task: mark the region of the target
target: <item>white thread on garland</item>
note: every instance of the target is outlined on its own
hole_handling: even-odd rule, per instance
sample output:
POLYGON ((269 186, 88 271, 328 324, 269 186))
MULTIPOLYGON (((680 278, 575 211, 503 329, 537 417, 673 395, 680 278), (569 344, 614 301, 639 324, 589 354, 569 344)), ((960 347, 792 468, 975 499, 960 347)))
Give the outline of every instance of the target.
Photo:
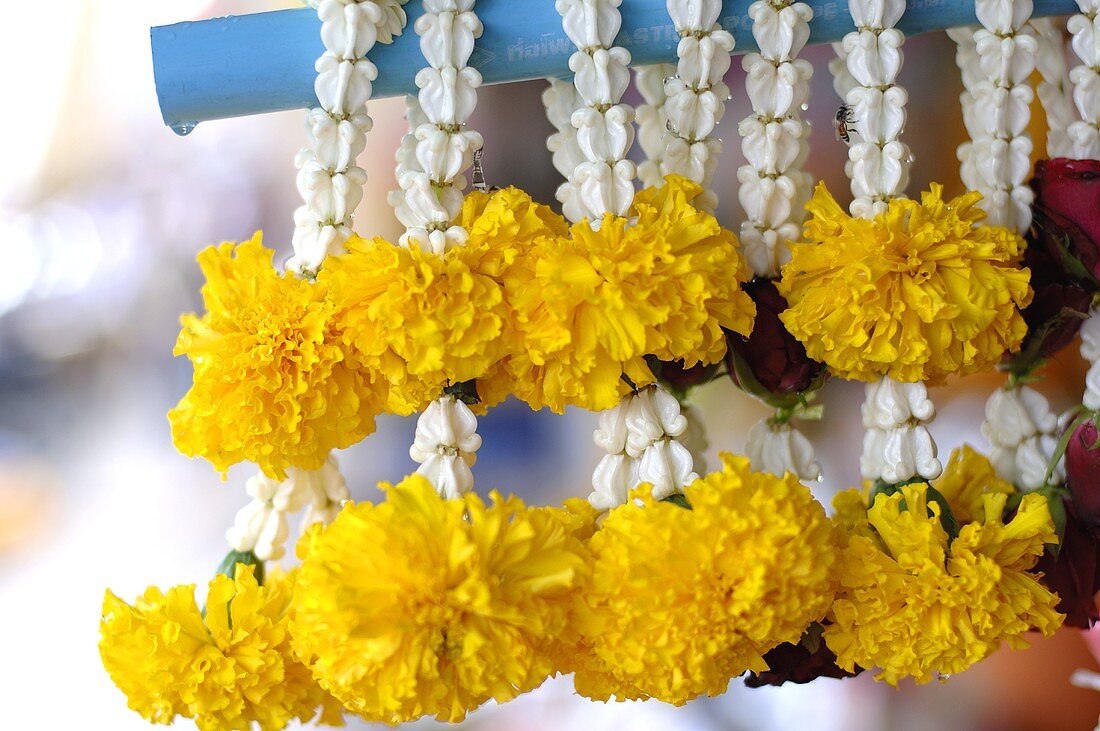
POLYGON ((636 108, 636 118, 638 130, 637 137, 646 159, 638 164, 638 176, 643 187, 657 187, 663 183, 662 161, 665 150, 665 139, 668 123, 664 108, 667 98, 665 87, 665 82, 676 74, 677 66, 672 64, 656 64, 635 67, 634 84, 645 103, 636 108))
POLYGON ((1045 113, 1047 123, 1046 158, 1072 157, 1072 146, 1068 133, 1069 125, 1078 119, 1073 100, 1073 88, 1070 82, 1066 58, 1067 50, 1062 31, 1051 18, 1034 18, 1030 22, 1038 44, 1036 66, 1042 78, 1036 90, 1045 113))
MULTIPOLYGON (((992 394, 985 406, 985 420, 981 426, 982 433, 992 446, 989 457, 994 468, 1002 478, 1025 490, 1033 490, 1043 487, 1050 460, 1056 447, 1061 430, 1058 415, 1053 413, 1045 396, 1029 387, 1017 385, 1007 385, 992 394)), ((1059 461, 1052 475, 1051 484, 1061 484, 1065 478, 1063 462, 1059 461)))
POLYGON ((445 395, 431 403, 418 420, 413 444, 410 448, 410 457, 420 465, 416 472, 427 477, 445 498, 454 498, 472 490, 474 483, 471 467, 476 463, 476 454, 482 443, 481 437, 476 433, 477 419, 467 405, 452 395, 445 395))
MULTIPOLYGON (((1030 158, 1033 147, 1027 128, 1030 117, 1029 105, 1035 96, 1027 80, 1034 69, 1039 45, 1028 24, 1033 8, 1032 0, 976 0, 976 14, 983 27, 973 30, 973 51, 960 59, 968 68, 964 74, 963 107, 969 110, 967 125, 971 140, 960 145, 957 154, 961 164, 960 173, 965 187, 983 193, 981 205, 987 214, 986 224, 1004 226, 1025 232, 1030 224, 1033 191, 1024 183, 1030 169, 1030 158)), ((957 38, 967 29, 956 29, 951 36, 957 38)))
POLYGON ((749 7, 753 35, 761 52, 745 54, 742 63, 746 73, 746 86, 753 110, 739 125, 743 153, 748 163, 738 169, 739 199, 747 217, 740 228, 740 240, 750 267, 757 276, 773 278, 778 276, 780 268, 790 257, 788 242, 800 239, 805 204, 812 190, 813 178, 801 169, 809 153, 809 125, 800 119, 800 110, 807 103, 813 70, 810 63, 797 57, 807 42, 813 11, 807 3, 785 0, 758 0, 749 7))
POLYGON ((317 76, 314 87, 320 105, 307 113, 308 147, 302 149, 296 158, 298 190, 304 202, 294 213, 293 257, 288 263, 289 270, 308 276, 316 273, 326 256, 343 251, 343 244, 352 233, 353 213, 362 199, 367 172, 354 163, 364 148, 366 135, 373 123, 366 110, 378 69, 366 56, 377 42, 388 43, 403 30, 406 17, 402 6, 405 0, 321 0, 315 4, 321 22, 321 37, 326 49, 316 63, 317 76))
POLYGON ((1073 87, 1073 97, 1080 119, 1071 123, 1067 130, 1075 159, 1100 159, 1100 0, 1076 0, 1082 13, 1069 18, 1067 28, 1071 34, 1071 47, 1082 63, 1070 70, 1069 77, 1073 87))
MULTIPOLYGON (((739 238, 748 263, 756 276, 774 278, 790 257, 789 242, 800 239, 805 204, 812 190, 813 177, 801 169, 809 153, 810 126, 799 115, 808 100, 813 68, 808 62, 797 58, 808 40, 813 11, 806 3, 787 0, 758 0, 749 6, 753 34, 760 52, 747 54, 742 62, 746 75, 746 88, 754 112, 741 121, 738 128, 747 164, 738 168, 739 200, 748 217, 741 225, 739 238)), ((790 472, 805 480, 817 480, 821 473, 812 444, 790 421, 782 424, 768 417, 751 427, 746 444, 746 453, 754 469, 780 475, 790 472)))
POLYGON ((790 472, 802 480, 815 481, 820 479, 822 474, 813 445, 791 422, 781 423, 766 418, 756 423, 749 431, 745 448, 745 454, 750 461, 752 470, 780 475, 790 472))
MULTIPOLYGON (((962 182, 970 189, 983 193, 982 207, 989 215, 983 225, 1003 225, 1022 233, 1030 226, 1033 191, 1025 184, 1033 145, 1027 130, 1033 93, 1027 81, 1037 62, 1046 79, 1064 74, 1064 63, 1057 57, 1061 53, 1050 46, 1052 39, 1040 42, 1029 22, 1033 7, 1030 0, 977 0, 976 14, 983 27, 954 29, 948 33, 958 44, 957 60, 965 89, 962 95, 964 118, 971 140, 958 147, 962 182)), ((991 445, 990 460, 999 475, 1024 490, 1042 487, 1057 440, 1058 419, 1043 394, 1011 382, 994 392, 987 402, 981 431, 991 445)), ((1047 146, 1057 146, 1065 135, 1065 120, 1059 133, 1059 119, 1054 115, 1047 146)), ((1047 105, 1057 103, 1058 87, 1047 80, 1039 87, 1047 105)), ((1060 464, 1051 477, 1056 484, 1062 480, 1060 464)))
POLYGON ((723 141, 712 135, 723 116, 730 92, 723 79, 731 64, 731 54, 735 44, 734 37, 717 23, 722 10, 721 0, 697 0, 690 2, 667 0, 666 7, 679 37, 675 73, 663 79, 663 101, 660 116, 665 121, 661 131, 661 150, 655 158, 659 165, 661 178, 672 173, 698 182, 705 191, 693 202, 701 209, 712 212, 717 205, 717 197, 711 187, 723 141))
POLYGON ((585 160, 577 141, 577 130, 573 127, 571 119, 574 111, 583 104, 573 83, 557 79, 550 79, 548 87, 541 96, 548 119, 557 131, 547 139, 547 148, 552 152, 552 161, 556 169, 565 179, 556 192, 556 198, 562 203, 564 216, 571 221, 578 221, 584 217, 581 210, 576 188, 571 178, 574 170, 585 160))
POLYGON ((683 487, 697 479, 692 454, 678 438, 687 435, 690 421, 682 412, 678 399, 654 384, 627 396, 616 407, 600 413, 598 426, 594 433, 594 442, 606 452, 593 473, 593 490, 588 499, 596 509, 608 510, 625 503, 632 488, 642 482, 653 484, 653 498, 662 499, 681 492, 683 487))
POLYGON ((451 247, 464 245, 468 234, 462 227, 451 224, 461 212, 466 184, 465 171, 472 165, 474 153, 483 147, 483 137, 475 131, 463 129, 477 104, 477 90, 482 84, 481 74, 468 64, 476 40, 483 33, 483 27, 474 10, 475 0, 424 0, 424 14, 416 20, 415 29, 420 37, 420 48, 428 65, 417 73, 415 81, 419 89, 416 105, 408 101, 409 133, 402 142, 402 151, 398 156, 397 179, 401 191, 392 192, 389 199, 406 231, 399 240, 402 246, 418 246, 441 255, 451 247))
POLYGON ((235 551, 252 552, 262 561, 280 559, 286 554, 285 545, 290 533, 288 515, 306 508, 302 529, 318 522, 327 523, 334 520, 343 502, 349 498, 349 492, 335 457, 330 456, 320 470, 289 469, 287 480, 278 481, 261 474, 254 475, 246 484, 246 490, 253 500, 237 513, 233 527, 227 531, 226 540, 235 551))
MULTIPOLYGON (((321 0, 312 3, 321 21, 321 38, 326 50, 316 63, 317 76, 314 88, 320 105, 307 113, 308 146, 296 155, 297 186, 304 203, 294 214, 293 256, 287 265, 288 270, 308 277, 314 275, 328 255, 340 252, 351 233, 353 213, 362 198, 367 173, 355 163, 373 123, 366 110, 378 69, 366 57, 377 42, 388 43, 403 30, 406 19, 401 0, 321 0)), ((251 551, 261 560, 276 560, 285 555, 285 543, 289 535, 288 514, 307 508, 303 526, 332 520, 349 494, 334 457, 330 456, 321 470, 289 469, 287 480, 277 481, 260 474, 250 478, 245 487, 252 500, 237 513, 234 524, 225 537, 235 551, 251 551)))
POLYGON ((624 48, 612 45, 621 27, 620 0, 557 0, 555 6, 562 19, 563 29, 578 50, 571 55, 569 63, 578 97, 578 104, 570 118, 583 159, 568 175, 570 186, 559 189, 559 198, 564 204, 569 200, 576 201, 566 209, 566 216, 575 222, 586 217, 596 228, 605 214, 626 215, 633 200, 636 167, 626 156, 634 140, 634 111, 630 106, 619 102, 629 83, 630 53, 624 48))
MULTIPOLYGON (((396 157, 399 189, 390 193, 389 200, 406 231, 399 240, 402 246, 418 246, 442 257, 451 248, 466 244, 468 231, 452 223, 461 213, 467 181, 464 173, 473 163, 474 154, 484 146, 481 134, 464 128, 475 108, 482 78, 479 72, 468 64, 477 40, 483 33, 483 26, 474 11, 475 0, 424 0, 425 13, 414 24, 427 65, 416 74, 419 96, 406 98, 406 117, 410 132, 404 136, 396 157)), ((451 395, 441 395, 419 416, 410 455, 420 466, 416 471, 429 479, 444 498, 455 498, 473 489, 474 479, 471 470, 482 441, 476 432, 477 418, 466 404, 451 395)))
MULTIPOLYGON (((575 222, 585 219, 596 229, 606 214, 626 216, 633 200, 636 166, 626 158, 634 139, 634 109, 620 101, 629 81, 630 52, 613 44, 621 26, 620 0, 557 0, 556 8, 562 19, 563 30, 578 49, 570 58, 570 68, 574 73, 575 94, 567 93, 560 82, 553 82, 542 98, 549 117, 559 131, 548 142, 559 170, 576 160, 575 151, 582 157, 567 173, 567 182, 557 190, 566 217, 575 222), (575 105, 568 117, 575 136, 564 127, 568 103, 575 105)), ((615 407, 602 413, 593 440, 607 452, 594 471, 591 503, 599 509, 610 509, 625 502, 630 490, 640 482, 651 482, 659 499, 682 490, 683 486, 696 479, 690 451, 675 439, 688 429, 676 398, 652 385, 626 397, 615 407)), ((670 0, 670 6, 696 7, 690 1, 670 0)))
MULTIPOLYGON (((845 62, 830 64, 836 88, 852 112, 857 140, 851 144, 846 169, 855 198, 850 209, 853 216, 871 218, 886 211, 889 199, 905 195, 912 158, 909 147, 898 139, 906 122, 907 91, 895 83, 902 64, 903 35, 895 26, 905 12, 906 0, 849 0, 849 11, 857 30, 846 35, 838 46, 838 56, 845 62)), ((888 376, 867 385, 862 419, 866 430, 860 463, 863 477, 870 480, 881 479, 889 483, 903 482, 916 476, 931 480, 943 470, 926 424, 934 417, 934 410, 922 383, 899 383, 888 376)))

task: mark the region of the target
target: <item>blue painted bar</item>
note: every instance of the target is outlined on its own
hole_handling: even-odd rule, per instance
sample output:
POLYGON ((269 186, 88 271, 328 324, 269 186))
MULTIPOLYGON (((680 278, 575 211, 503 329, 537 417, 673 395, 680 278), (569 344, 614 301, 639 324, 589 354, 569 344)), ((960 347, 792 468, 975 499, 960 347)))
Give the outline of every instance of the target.
MULTIPOLYGON (((313 88, 315 59, 324 51, 319 36, 320 23, 312 9, 302 8, 153 27, 151 33, 154 72, 159 103, 165 123, 183 134, 202 121, 316 106, 313 88)), ((486 28, 471 60, 489 84, 569 75, 568 59, 573 49, 562 28, 552 0, 478 0, 477 11, 486 28)), ((623 27, 616 41, 630 50, 636 65, 674 61, 677 37, 662 0, 622 0, 623 27)), ((424 62, 411 24, 423 11, 419 0, 406 4, 411 26, 391 45, 377 45, 370 56, 380 69, 373 96, 384 97, 416 92, 413 77, 424 62)), ((972 1, 913 0, 899 26, 908 35, 976 23, 972 1)), ((832 42, 853 29, 845 0, 809 0, 816 16, 811 24, 811 43, 832 42)), ((757 50, 746 11, 752 0, 725 0, 720 23, 735 36, 737 54, 757 50)), ((1067 15, 1077 11, 1075 0, 1034 0, 1034 17, 1067 15)))

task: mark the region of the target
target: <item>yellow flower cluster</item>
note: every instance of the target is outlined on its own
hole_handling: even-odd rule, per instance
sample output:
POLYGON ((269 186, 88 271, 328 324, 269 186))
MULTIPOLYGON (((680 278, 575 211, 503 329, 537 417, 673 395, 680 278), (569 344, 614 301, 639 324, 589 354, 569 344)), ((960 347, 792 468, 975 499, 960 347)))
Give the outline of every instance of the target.
POLYGON ((103 664, 113 681, 127 695, 129 706, 150 722, 169 725, 178 717, 191 718, 202 731, 248 730, 256 726, 265 731, 282 729, 295 719, 305 723, 319 714, 319 723, 343 726, 340 705, 314 681, 308 669, 292 654, 287 627, 287 614, 294 586, 293 575, 276 578, 263 586, 258 585, 251 566, 237 565, 235 580, 220 574, 210 584, 204 613, 194 600, 194 585, 172 587, 165 593, 151 586, 132 606, 108 591, 103 602, 100 649, 103 664))
POLYGON ((592 658, 576 657, 562 670, 575 671, 577 691, 596 700, 654 698, 680 705, 702 694, 717 695, 724 692, 730 679, 748 670, 767 670, 763 654, 782 642, 797 642, 810 623, 824 618, 836 589, 836 534, 821 505, 795 477, 751 472, 747 459, 724 454, 722 469, 685 487, 689 509, 644 495, 611 511, 589 542, 593 574, 579 604, 576 621, 592 658))
POLYGON ((1047 544, 1058 540, 1045 498, 1035 493, 1024 495, 1013 518, 1004 523, 1007 498, 1013 489, 995 475, 986 458, 967 448, 953 456, 944 475, 935 485, 961 527, 953 541, 943 525, 944 507, 923 482, 904 486, 892 495, 878 494, 869 510, 859 490, 850 490, 837 496, 838 521, 844 529, 839 590, 823 635, 839 666, 850 671, 857 666, 880 669, 877 678, 894 685, 907 676, 922 684, 936 676, 962 672, 1006 643, 1012 648, 1026 647, 1025 634, 1036 629, 1049 637, 1060 625, 1063 617, 1055 611, 1059 598, 1043 587, 1032 569, 1047 544))
POLYGON ((515 395, 537 409, 546 406, 559 414, 569 404, 596 411, 611 408, 631 389, 621 376, 625 374, 638 388, 655 381, 643 357, 650 354, 662 360, 683 360, 686 367, 720 361, 726 349, 722 327, 748 336, 755 316, 755 304, 739 286, 751 277, 734 235, 692 204, 703 188, 684 178, 669 175, 664 186, 639 192, 628 219, 608 215, 594 231, 585 220, 571 227, 571 236, 543 240, 525 261, 514 267, 506 281, 524 347, 517 349, 507 364, 515 395))
POLYGON ((811 215, 804 232, 806 242, 793 246, 792 259, 783 269, 779 289, 791 306, 780 316, 790 333, 803 342, 810 358, 823 362, 841 377, 870 381, 886 375, 903 382, 942 382, 947 376, 972 374, 996 365, 1004 353, 1018 350, 1027 328, 1019 310, 1031 302, 1030 271, 1019 267, 1025 241, 1013 231, 1002 227, 976 225, 986 217, 977 204, 982 195, 975 192, 944 202, 940 185, 933 184, 920 202, 894 198, 884 213, 870 220, 848 216, 821 183, 806 208, 811 215))
POLYGON ((317 680, 351 711, 370 720, 399 723, 427 715, 454 722, 492 698, 502 703, 541 684, 553 669, 549 645, 565 631, 574 592, 587 566, 580 535, 593 516, 582 511, 527 510, 519 499, 494 496, 490 505, 471 493, 460 500, 443 500, 425 478, 415 474, 387 490, 384 503, 348 505, 324 532, 311 534, 297 583, 291 628, 296 650, 309 664, 317 680))
POLYGON ((361 368, 382 374, 391 387, 387 411, 404 414, 419 412, 448 385, 481 378, 492 372, 502 358, 515 346, 515 332, 511 310, 504 297, 504 274, 520 256, 544 239, 563 234, 564 224, 546 207, 533 202, 524 192, 511 187, 492 196, 476 192, 467 197, 459 223, 470 233, 467 244, 449 249, 443 256, 415 247, 399 248, 384 240, 351 239, 346 254, 330 258, 317 280, 332 287, 333 297, 342 306, 346 341, 353 360, 361 368))
POLYGON ((330 451, 352 445, 371 433, 385 397, 385 383, 369 371, 353 368, 344 354, 343 326, 325 288, 273 270, 271 250, 264 248, 259 233, 252 240, 236 245, 227 243, 204 250, 197 259, 207 279, 202 293, 207 312, 201 317, 186 314, 174 353, 188 355, 194 366, 193 386, 169 415, 175 445, 184 455, 205 457, 221 472, 243 460, 255 462, 270 478, 285 479, 287 467, 320 468, 330 451))
POLYGON ((421 410, 448 385, 476 380, 484 409, 514 394, 536 409, 547 406, 560 413, 568 404, 594 410, 611 408, 629 388, 623 375, 641 387, 655 380, 643 357, 714 363, 726 353, 722 328, 748 334, 756 309, 739 285, 750 276, 734 236, 691 202, 702 189, 684 178, 670 177, 664 187, 640 192, 628 219, 608 216, 596 232, 585 221, 568 229, 564 220, 517 189, 469 195, 458 222, 469 232, 468 242, 439 255, 416 248, 398 248, 383 240, 350 239, 345 254, 329 258, 313 283, 276 273, 260 239, 208 249, 198 257, 207 280, 203 293, 207 314, 185 316, 175 353, 188 355, 195 367, 194 386, 170 415, 175 443, 183 454, 206 457, 221 471, 242 460, 254 461, 270 476, 282 479, 288 467, 319 468, 330 450, 347 447, 370 433, 379 412, 407 414, 421 410))

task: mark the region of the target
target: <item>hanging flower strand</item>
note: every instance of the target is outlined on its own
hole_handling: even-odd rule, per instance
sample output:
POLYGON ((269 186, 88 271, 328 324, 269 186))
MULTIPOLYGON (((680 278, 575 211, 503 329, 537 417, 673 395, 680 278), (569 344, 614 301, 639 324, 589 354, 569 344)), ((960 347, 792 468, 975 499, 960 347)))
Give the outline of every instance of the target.
POLYGON ((813 480, 821 476, 812 444, 797 428, 792 417, 818 414, 806 405, 824 379, 825 367, 807 358, 805 349, 788 333, 778 316, 788 306, 773 281, 790 255, 789 242, 798 241, 805 203, 812 187, 812 176, 800 170, 809 152, 809 125, 801 120, 800 111, 807 103, 813 70, 808 62, 797 58, 808 39, 813 10, 805 3, 756 1, 749 8, 753 33, 761 52, 746 54, 742 62, 746 72, 746 87, 753 111, 738 127, 747 164, 738 169, 739 198, 748 218, 741 225, 740 238, 755 279, 745 288, 758 307, 754 331, 747 337, 730 332, 727 360, 731 377, 741 388, 777 408, 777 414, 751 427, 745 450, 755 468, 777 474, 790 471, 802 479, 813 480))

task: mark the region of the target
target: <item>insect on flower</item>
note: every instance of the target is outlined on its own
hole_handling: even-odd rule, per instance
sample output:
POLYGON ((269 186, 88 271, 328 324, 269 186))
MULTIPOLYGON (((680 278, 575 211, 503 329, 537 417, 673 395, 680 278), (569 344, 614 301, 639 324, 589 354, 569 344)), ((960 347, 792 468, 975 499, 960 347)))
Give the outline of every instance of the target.
POLYGON ((488 187, 485 180, 482 162, 483 149, 480 148, 474 151, 472 169, 471 182, 473 190, 481 192, 488 192, 488 187))
POLYGON ((835 115, 834 122, 834 129, 837 141, 842 141, 846 144, 851 145, 850 134, 856 131, 852 127, 858 120, 854 119, 852 109, 846 104, 841 104, 835 115))
POLYGON ((486 181, 482 162, 483 148, 474 151, 471 178, 471 186, 474 191, 491 193, 502 189, 497 186, 489 187, 486 181))

